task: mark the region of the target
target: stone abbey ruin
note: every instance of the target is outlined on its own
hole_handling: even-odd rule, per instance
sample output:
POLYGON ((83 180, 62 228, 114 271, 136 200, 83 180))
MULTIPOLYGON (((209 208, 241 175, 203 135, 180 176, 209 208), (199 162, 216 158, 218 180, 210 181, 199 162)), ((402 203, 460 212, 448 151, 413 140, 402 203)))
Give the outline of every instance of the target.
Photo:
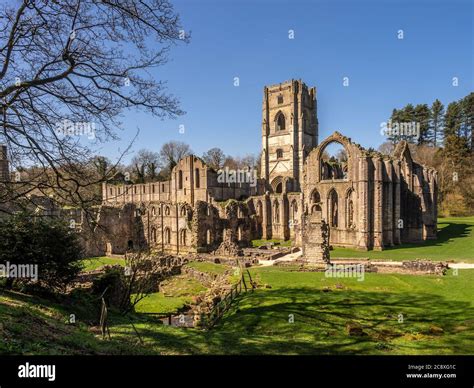
MULTIPOLYGON (((234 255, 241 248, 249 246, 252 239, 270 239, 291 240, 294 247, 301 247, 306 258, 325 256, 320 242, 328 240, 329 245, 348 247, 364 250, 381 249, 407 242, 416 242, 436 238, 437 223, 437 172, 413 161, 407 142, 399 142, 391 156, 363 148, 337 131, 319 143, 318 129, 316 88, 309 88, 300 80, 292 80, 264 88, 262 112, 262 152, 260 178, 253 180, 244 179, 249 172, 235 172, 234 179, 220 179, 221 173, 211 168, 199 157, 191 155, 181 159, 173 169, 170 180, 138 184, 110 182, 102 184, 102 205, 96 209, 95 229, 81 228, 86 254, 92 256, 122 254, 129 250, 144 249, 171 254, 209 253, 216 252, 222 255, 234 255), (335 142, 343 148, 343 158, 328 158, 326 148, 335 142)), ((84 213, 75 209, 61 210, 61 215, 75 220, 78 225, 83 224, 84 213)), ((9 176, 6 149, 2 148, 0 175, 9 176)))
POLYGON ((247 247, 252 239, 271 239, 292 240, 293 246, 306 248, 306 255, 311 256, 313 234, 312 225, 325 223, 330 245, 356 248, 364 250, 381 249, 405 242, 416 242, 436 238, 437 223, 437 171, 413 162, 407 142, 399 142, 391 156, 366 150, 338 132, 318 143, 318 128, 316 88, 309 88, 300 80, 292 80, 264 88, 262 112, 262 153, 260 177, 254 184, 237 179, 223 182, 219 179, 219 172, 212 169, 199 157, 192 155, 184 158, 173 168, 170 181, 141 184, 102 184, 103 204, 99 210, 98 221, 103 228, 88 246, 91 254, 121 254, 129 249, 144 248, 175 254, 210 252, 228 253, 236 247, 247 247), (344 148, 345 160, 326 159, 325 148, 332 143, 338 143, 344 148))

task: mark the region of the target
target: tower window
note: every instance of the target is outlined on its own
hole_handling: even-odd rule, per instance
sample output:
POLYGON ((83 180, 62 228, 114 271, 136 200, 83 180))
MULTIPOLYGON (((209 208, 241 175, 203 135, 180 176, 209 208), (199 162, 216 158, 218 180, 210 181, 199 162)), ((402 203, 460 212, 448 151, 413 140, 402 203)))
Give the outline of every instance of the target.
POLYGON ((279 104, 283 104, 283 96, 281 95, 277 97, 277 103, 279 104))
POLYGON ((196 188, 200 188, 200 172, 198 168, 196 168, 195 171, 195 186, 196 188))
POLYGON ((277 159, 279 159, 283 158, 283 150, 281 149, 277 149, 276 153, 277 157, 277 159))
POLYGON ((277 118, 276 124, 277 130, 285 130, 286 128, 285 118, 283 114, 281 113, 280 113, 277 118))
POLYGON ((178 173, 178 188, 179 190, 183 189, 183 173, 180 169, 178 173))

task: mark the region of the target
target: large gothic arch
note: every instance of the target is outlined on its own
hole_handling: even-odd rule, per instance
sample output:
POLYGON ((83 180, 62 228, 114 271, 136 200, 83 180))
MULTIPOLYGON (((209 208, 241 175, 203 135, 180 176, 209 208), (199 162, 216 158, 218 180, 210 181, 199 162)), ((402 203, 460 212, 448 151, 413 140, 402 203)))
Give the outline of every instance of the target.
POLYGON ((348 159, 347 164, 347 172, 350 173, 353 169, 354 159, 355 161, 354 148, 351 139, 343 135, 336 131, 331 135, 324 140, 315 148, 308 154, 307 160, 306 164, 308 169, 308 166, 317 166, 317 171, 316 178, 317 182, 322 180, 321 171, 321 161, 323 153, 327 146, 333 143, 337 143, 341 145, 345 150, 347 154, 348 159))

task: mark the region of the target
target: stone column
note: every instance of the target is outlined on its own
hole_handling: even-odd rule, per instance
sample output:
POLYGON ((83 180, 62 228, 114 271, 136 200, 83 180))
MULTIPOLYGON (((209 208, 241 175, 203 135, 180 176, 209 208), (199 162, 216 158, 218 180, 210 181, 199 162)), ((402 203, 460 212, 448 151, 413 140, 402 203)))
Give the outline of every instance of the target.
POLYGON ((281 198, 278 198, 279 208, 279 214, 280 212, 279 219, 279 229, 278 238, 283 239, 285 239, 285 201, 283 200, 283 196, 282 194, 281 198))
POLYGON ((272 237, 272 231, 271 226, 272 218, 271 220, 272 214, 272 205, 269 196, 268 191, 262 198, 262 238, 265 239, 271 239, 272 237))
POLYGON ((286 194, 283 194, 281 204, 282 210, 282 214, 281 223, 283 228, 282 231, 283 234, 282 237, 284 240, 288 240, 290 237, 290 229, 289 224, 290 216, 289 218, 290 211, 289 206, 289 202, 288 198, 286 194))
POLYGON ((369 246, 368 236, 369 220, 369 209, 368 202, 369 198, 368 187, 368 160, 366 156, 360 156, 358 161, 359 165, 358 190, 359 195, 358 200, 358 215, 357 219, 358 233, 357 243, 358 247, 362 249, 367 250, 369 246))
POLYGON ((373 234, 373 248, 377 250, 383 250, 383 237, 382 233, 383 229, 383 172, 382 170, 383 166, 382 159, 378 157, 374 159, 374 165, 375 169, 374 174, 374 197, 373 206, 374 217, 373 234))
POLYGON ((400 210, 401 188, 400 182, 401 178, 401 161, 394 161, 394 175, 393 173, 394 180, 394 191, 395 197, 394 195, 393 212, 393 233, 394 235, 393 240, 394 244, 399 245, 401 242, 401 237, 399 225, 400 217, 400 210))
POLYGON ((393 165, 391 160, 385 160, 385 166, 387 174, 386 179, 387 188, 386 193, 387 197, 385 203, 387 204, 387 208, 383 209, 384 225, 384 229, 387 241, 384 241, 384 245, 393 246, 393 165))

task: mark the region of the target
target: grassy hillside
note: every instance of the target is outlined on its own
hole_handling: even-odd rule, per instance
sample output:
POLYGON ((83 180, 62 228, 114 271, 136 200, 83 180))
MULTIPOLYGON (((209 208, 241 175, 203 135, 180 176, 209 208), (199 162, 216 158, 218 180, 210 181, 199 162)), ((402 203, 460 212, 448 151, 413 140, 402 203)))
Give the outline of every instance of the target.
POLYGON ((82 271, 90 271, 98 269, 107 265, 120 265, 124 266, 125 264, 125 259, 121 258, 113 257, 92 257, 94 258, 89 258, 82 260, 83 267, 82 271))
MULTIPOLYGON (((134 354, 136 349, 130 346, 129 341, 102 341, 100 335, 94 334, 98 331, 91 330, 89 324, 98 316, 94 305, 84 303, 84 299, 79 300, 73 299, 56 303, 48 300, 15 292, 0 291, 0 354, 45 355, 113 354, 134 354), (69 324, 71 314, 75 314, 76 324, 69 324)), ((139 349, 137 353, 143 353, 147 349, 139 349)))

